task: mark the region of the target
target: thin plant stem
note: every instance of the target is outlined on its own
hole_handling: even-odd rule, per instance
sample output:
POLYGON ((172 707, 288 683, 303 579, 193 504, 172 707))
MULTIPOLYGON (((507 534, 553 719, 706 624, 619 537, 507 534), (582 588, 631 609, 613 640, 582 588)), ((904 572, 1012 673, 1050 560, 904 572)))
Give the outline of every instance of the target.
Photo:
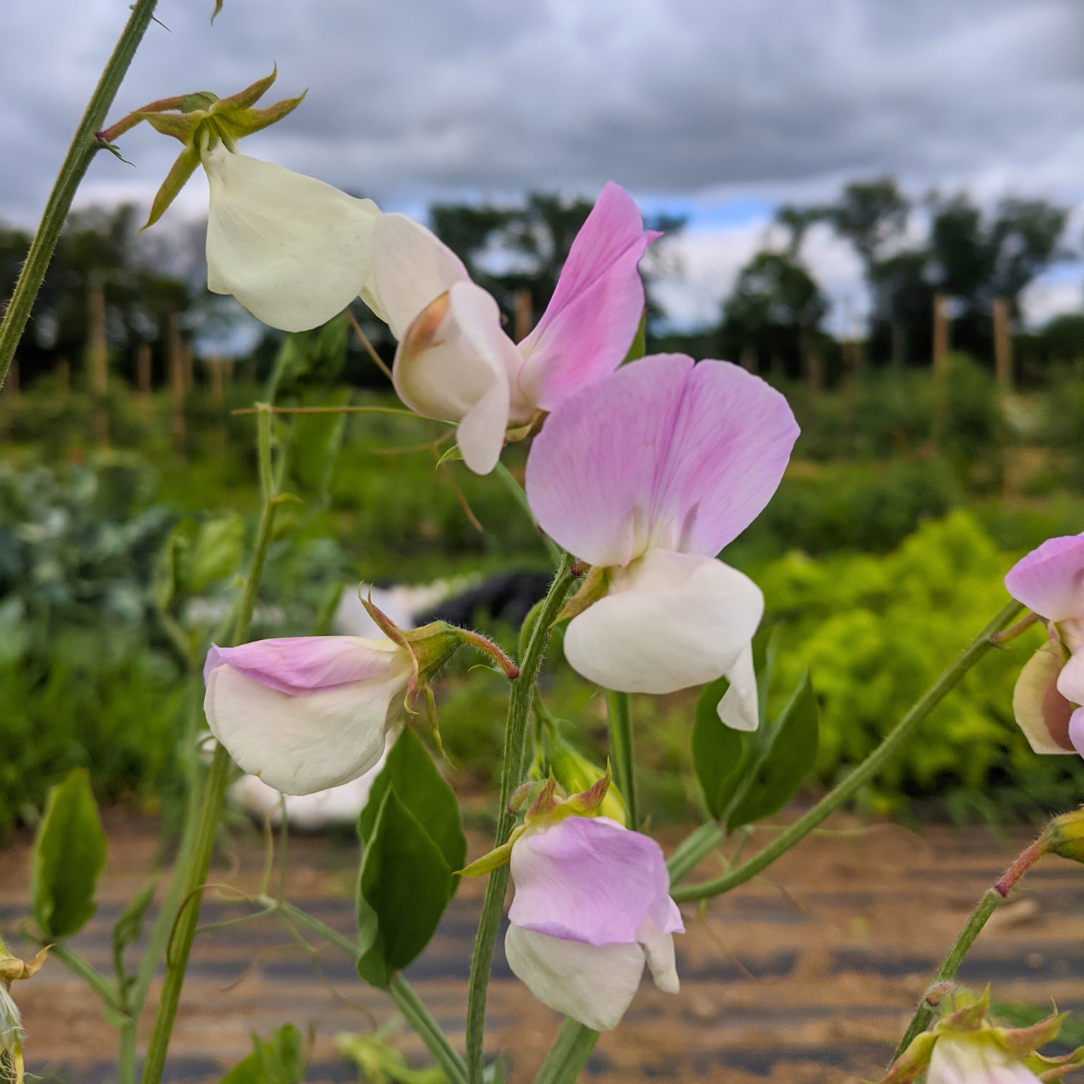
POLYGON ((348 307, 345 311, 348 319, 354 331, 370 358, 388 379, 393 382, 394 378, 392 373, 378 353, 351 311, 348 307))
POLYGON ((94 156, 104 145, 95 136, 104 125, 108 113, 138 47, 152 19, 157 0, 136 0, 131 9, 131 14, 92 94, 55 181, 0 328, 0 387, 3 384, 59 239, 74 196, 94 156))
MULTIPOLYGON (((401 408, 354 405, 336 405, 338 406, 268 407, 271 413, 288 415, 305 414, 369 413, 402 416, 424 421, 440 420, 436 419, 427 419, 409 410, 401 408)), ((250 408, 242 408, 231 411, 231 416, 243 416, 259 413, 259 406, 250 408)), ((454 423, 440 422, 449 425, 454 423)))
POLYGON ((114 984, 94 969, 86 959, 63 942, 58 942, 50 947, 50 955, 64 964, 68 969, 81 978, 91 987, 105 1005, 116 1011, 123 1011, 118 992, 114 984))
POLYGON ((934 997, 937 984, 946 983, 953 978, 961 963, 989 919, 1019 880, 1044 853, 1045 833, 1023 851, 998 881, 983 894, 939 968, 930 987, 923 996, 908 1027, 893 1056, 893 1062, 906 1050, 916 1036, 926 1029, 932 1020, 941 997, 934 997))
MULTIPOLYGON (((174 922, 166 953, 166 974, 142 1076, 142 1084, 160 1084, 198 920, 203 886, 206 880, 217 834, 223 798, 231 763, 229 754, 222 744, 217 744, 204 785, 199 818, 192 849, 182 882, 184 887, 180 909, 174 922)), ((234 646, 247 641, 279 500, 272 487, 273 471, 270 436, 271 410, 265 403, 258 406, 258 436, 259 470, 263 500, 251 563, 242 595, 232 639, 234 646)))
POLYGON ((569 1084, 576 1080, 597 1042, 599 1033, 580 1024, 570 1018, 566 1018, 553 1045, 547 1054, 533 1084, 569 1084))
MULTIPOLYGON (((509 801, 522 781, 526 738, 537 676, 541 666, 552 626, 562 608, 574 580, 571 557, 563 555, 551 587, 537 615, 520 663, 520 675, 512 684, 506 724, 498 816, 494 848, 506 844, 516 819, 509 808, 509 801)), ((491 872, 487 886, 473 952, 469 986, 466 1026, 466 1058, 470 1084, 483 1084, 483 1046, 485 1009, 492 957, 510 871, 506 865, 491 872)))
POLYGON ((530 506, 525 492, 523 488, 503 463, 498 461, 493 474, 501 481, 538 532, 555 567, 561 564, 562 552, 555 542, 542 530, 530 506))
POLYGON ((607 691, 608 720, 610 759, 615 784, 625 802, 627 813, 627 827, 634 830, 638 828, 639 822, 635 778, 635 764, 630 705, 628 692, 607 691))
POLYGON ((672 885, 676 885, 709 854, 725 841, 726 833, 724 825, 715 821, 709 821, 698 828, 683 840, 670 856, 667 863, 672 885))
POLYGON ((992 638, 1012 622, 1023 607, 1014 601, 1008 603, 942 674, 873 752, 835 788, 789 828, 755 855, 723 876, 697 884, 675 887, 670 894, 679 903, 709 898, 726 892, 752 879, 799 842, 879 772, 930 713, 976 663, 999 643, 992 638))

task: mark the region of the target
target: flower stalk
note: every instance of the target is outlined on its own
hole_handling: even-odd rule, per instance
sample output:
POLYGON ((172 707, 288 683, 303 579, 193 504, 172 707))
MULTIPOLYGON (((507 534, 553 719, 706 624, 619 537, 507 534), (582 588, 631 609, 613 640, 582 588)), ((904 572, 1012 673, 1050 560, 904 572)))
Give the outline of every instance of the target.
POLYGON ((633 830, 638 828, 639 822, 635 778, 635 762, 629 694, 624 692, 608 691, 607 696, 610 757, 616 787, 624 800, 627 811, 626 827, 633 830))

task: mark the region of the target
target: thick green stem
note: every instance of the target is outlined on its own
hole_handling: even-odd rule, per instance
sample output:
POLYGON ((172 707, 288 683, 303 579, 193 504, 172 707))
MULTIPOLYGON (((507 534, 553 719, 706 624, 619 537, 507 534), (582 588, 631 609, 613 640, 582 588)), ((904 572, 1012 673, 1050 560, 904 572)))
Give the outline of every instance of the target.
POLYGON ((579 1075, 596 1044, 599 1033, 580 1024, 570 1018, 566 1018, 535 1079, 535 1084, 571 1084, 579 1075))
MULTIPOLYGON (((544 656, 552 625, 560 612, 574 580, 571 557, 564 554, 553 582, 534 623, 520 665, 520 676, 512 684, 506 725, 498 817, 494 849, 508 841, 515 819, 508 805, 523 776, 525 741, 537 676, 544 656)), ((493 950, 510 873, 506 864, 490 874, 475 942, 469 986, 466 1028, 466 1055, 470 1084, 482 1084, 484 1023, 486 1000, 493 950)))
POLYGON ((117 1070, 118 1084, 135 1084, 137 1065, 137 1032, 138 1016, 131 1016, 119 1027, 120 1041, 117 1070))
POLYGON ((0 328, 0 385, 3 384, 54 252, 74 196, 100 145, 94 134, 104 126, 106 116, 153 15, 157 0, 135 0, 130 17, 104 69, 70 145, 49 197, 0 328))
POLYGON ((636 830, 639 823, 635 778, 634 750, 629 695, 623 692, 608 691, 607 695, 610 759, 614 782, 624 800, 628 814, 626 827, 636 830))
POLYGON ((1010 624, 1023 607, 1018 602, 1009 602, 942 674, 874 751, 841 783, 771 843, 746 862, 722 876, 708 881, 673 889, 671 896, 679 903, 709 898, 722 894, 750 880, 799 842, 878 773, 937 705, 959 682, 970 668, 998 643, 992 637, 1010 624))

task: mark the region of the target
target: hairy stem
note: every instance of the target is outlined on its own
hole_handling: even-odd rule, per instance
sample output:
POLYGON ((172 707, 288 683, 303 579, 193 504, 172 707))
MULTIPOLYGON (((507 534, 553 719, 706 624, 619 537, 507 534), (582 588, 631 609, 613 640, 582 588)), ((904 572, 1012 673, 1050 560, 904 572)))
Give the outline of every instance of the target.
POLYGON ((727 892, 753 878, 799 842, 878 773, 930 713, 976 663, 997 644, 993 637, 1010 624, 1023 607, 1014 601, 1007 604, 934 683, 873 752, 841 783, 771 843, 747 861, 720 877, 696 884, 674 888, 671 895, 679 903, 709 898, 727 892))
MULTIPOLYGON (((525 741, 537 676, 544 656, 552 624, 560 612, 574 580, 571 557, 563 555, 553 582, 534 623, 520 665, 520 676, 512 683, 505 734, 498 817, 494 849, 507 842, 514 823, 514 816, 507 807, 523 776, 525 741)), ((508 866, 503 866, 490 873, 474 947, 469 985, 466 1027, 466 1057, 470 1084, 482 1084, 484 1023, 486 1000, 493 951, 509 876, 508 866)))
POLYGON ((639 822, 636 792, 634 751, 629 694, 624 692, 608 691, 607 698, 610 759, 614 782, 625 803, 627 811, 627 827, 634 830, 638 828, 639 822))
POLYGON ((74 196, 93 158, 101 146, 94 134, 101 128, 137 49, 152 18, 158 0, 136 0, 131 9, 131 15, 101 75, 70 145, 51 192, 0 328, 0 386, 2 386, 54 252, 74 196))

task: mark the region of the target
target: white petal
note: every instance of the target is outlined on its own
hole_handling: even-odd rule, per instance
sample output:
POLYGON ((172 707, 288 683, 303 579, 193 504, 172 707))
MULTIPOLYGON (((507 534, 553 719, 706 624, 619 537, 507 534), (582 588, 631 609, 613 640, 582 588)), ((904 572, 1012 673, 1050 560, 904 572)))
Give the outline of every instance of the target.
POLYGON ((745 646, 734 665, 725 673, 731 684, 717 706, 718 715, 724 724, 736 730, 751 732, 756 730, 759 724, 758 690, 751 642, 745 646))
POLYGON ((763 611, 763 597, 758 587, 745 575, 715 559, 661 550, 652 550, 624 570, 615 570, 609 594, 569 622, 565 637, 565 655, 572 666, 590 680, 619 691, 660 694, 710 682, 734 668, 755 631, 763 611))
POLYGON ((261 778, 266 784, 286 794, 306 794, 343 784, 361 775, 377 762, 383 750, 388 722, 398 713, 411 670, 406 662, 387 678, 370 679, 330 691, 293 696, 262 685, 223 664, 208 675, 204 707, 210 728, 242 769, 261 778))
POLYGON ((210 193, 206 247, 209 290, 234 296, 265 324, 287 331, 307 330, 325 323, 357 297, 369 279, 373 227, 380 213, 375 203, 350 196, 318 180, 218 147, 204 154, 203 163, 209 179, 210 193))
POLYGON ((662 991, 675 994, 679 992, 680 985, 676 967, 676 958, 672 933, 662 933, 650 916, 645 916, 639 932, 639 939, 645 951, 646 959, 656 985, 662 991))
POLYGON ((400 213, 382 215, 373 232, 373 273, 363 296, 374 312, 386 321, 395 337, 401 340, 412 323, 427 306, 456 283, 469 281, 469 275, 459 258, 430 231, 400 213))
POLYGON ((645 959, 644 949, 639 944, 618 944, 595 946, 557 938, 509 925, 505 941, 506 958, 513 973, 526 985, 537 1000, 594 1030, 607 1032, 617 1026, 636 993, 642 976, 645 959))
POLYGON ((935 1046, 928 1071, 927 1084, 1039 1084, 1039 1078, 1008 1053, 990 1043, 963 1037, 958 1038, 947 1034, 939 1038, 935 1046))

